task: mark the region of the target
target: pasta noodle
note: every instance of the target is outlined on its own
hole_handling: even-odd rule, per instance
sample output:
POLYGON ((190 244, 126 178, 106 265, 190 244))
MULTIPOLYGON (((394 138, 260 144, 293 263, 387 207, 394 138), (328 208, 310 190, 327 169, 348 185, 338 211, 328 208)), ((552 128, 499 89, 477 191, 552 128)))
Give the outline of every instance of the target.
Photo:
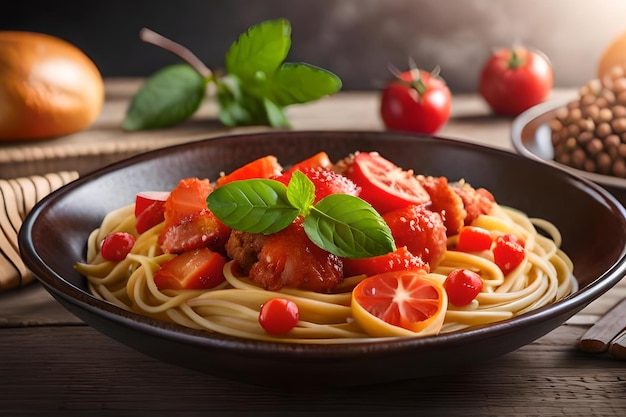
MULTIPOLYGON (((103 260, 99 250, 99 243, 109 233, 121 231, 137 235, 135 229, 134 204, 107 214, 100 227, 92 232, 87 243, 87 260, 76 264, 76 269, 88 279, 89 289, 93 295, 126 310, 189 327, 248 339, 281 341, 296 343, 344 343, 366 340, 370 338, 351 317, 351 290, 364 276, 346 277, 336 293, 328 294, 284 288, 279 291, 268 291, 257 286, 246 277, 237 276, 233 271, 231 260, 224 267, 226 282, 211 290, 159 290, 154 281, 154 274, 162 264, 176 256, 161 253, 157 241, 164 224, 158 225, 138 236, 132 251, 124 260, 117 262, 103 260), (291 299, 298 305, 300 316, 297 326, 284 336, 279 337, 268 335, 258 323, 259 309, 264 302, 275 297, 291 299)), ((560 300, 577 289, 571 261, 560 248, 561 236, 553 224, 541 219, 533 219, 516 210, 494 204, 490 214, 477 217, 472 224, 493 231, 514 234, 524 239, 527 255, 523 263, 505 277, 497 266, 490 251, 474 254, 448 250, 440 264, 427 275, 431 278, 443 283, 448 273, 457 268, 465 268, 480 273, 484 284, 482 291, 469 305, 462 307, 448 305, 442 332, 450 332, 501 321, 560 300)), ((448 245, 454 246, 456 235, 449 238, 448 245)))

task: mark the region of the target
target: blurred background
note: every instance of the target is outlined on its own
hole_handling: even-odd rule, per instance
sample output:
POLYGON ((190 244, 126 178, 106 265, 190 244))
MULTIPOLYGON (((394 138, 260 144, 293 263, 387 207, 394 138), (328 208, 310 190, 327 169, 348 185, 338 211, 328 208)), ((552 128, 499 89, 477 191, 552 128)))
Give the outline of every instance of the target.
POLYGON ((579 87, 595 76, 597 63, 602 51, 613 38, 626 30, 626 0, 301 0, 295 1, 273 0, 151 0, 63 1, 25 0, 4 2, 0 14, 0 30, 28 30, 51 34, 65 39, 82 49, 96 64, 104 76, 146 76, 166 65, 178 62, 178 58, 165 51, 139 40, 138 31, 145 26, 187 46, 212 69, 222 68, 224 56, 231 43, 250 26, 264 20, 283 17, 292 22, 292 46, 288 60, 306 62, 331 70, 342 78, 345 90, 377 90, 389 76, 389 64, 403 70, 408 67, 408 58, 412 57, 420 68, 431 70, 438 64, 453 93, 476 92, 480 69, 492 49, 519 43, 542 50, 553 62, 556 87, 579 87))

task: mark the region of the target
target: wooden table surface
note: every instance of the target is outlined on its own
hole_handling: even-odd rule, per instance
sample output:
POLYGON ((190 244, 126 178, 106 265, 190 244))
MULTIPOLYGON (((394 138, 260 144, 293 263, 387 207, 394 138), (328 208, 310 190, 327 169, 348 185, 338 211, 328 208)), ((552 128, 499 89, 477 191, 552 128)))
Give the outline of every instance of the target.
MULTIPOLYGON (((214 415, 223 416, 264 415, 390 415, 587 416, 626 416, 626 363, 603 355, 586 354, 577 349, 577 341, 589 326, 626 295, 626 279, 559 328, 529 345, 509 354, 441 376, 376 386, 327 390, 289 391, 250 386, 162 363, 135 351, 99 333, 65 310, 36 282, 0 294, 0 416, 49 415, 78 416, 131 416, 214 415)), ((86 131, 68 137, 28 145, 16 143, 0 145, 0 178, 44 173, 56 170, 77 170, 82 175, 99 166, 144 150, 222 134, 257 131, 265 128, 225 129, 215 120, 215 105, 209 99, 194 119, 175 128, 151 132, 123 133, 119 127, 130 98, 139 85, 137 80, 106 80, 107 99, 100 119, 86 131)), ((377 94, 345 92, 318 102, 288 109, 295 130, 382 130, 382 125, 377 113, 377 94)), ((440 134, 510 150, 510 119, 492 117, 480 97, 454 96, 453 117, 440 134)), ((554 98, 575 97, 573 91, 555 91, 554 98)))

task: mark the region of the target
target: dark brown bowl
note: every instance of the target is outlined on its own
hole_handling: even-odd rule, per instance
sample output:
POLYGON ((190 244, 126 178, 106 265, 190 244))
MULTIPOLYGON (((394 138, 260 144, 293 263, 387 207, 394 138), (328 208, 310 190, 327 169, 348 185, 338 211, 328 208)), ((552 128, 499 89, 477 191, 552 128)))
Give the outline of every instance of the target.
POLYGON ((215 138, 150 152, 110 166, 84 177, 53 193, 36 206, 25 221, 19 237, 23 260, 42 284, 62 305, 99 331, 139 351, 165 361, 223 377, 263 385, 280 385, 294 381, 321 386, 370 384, 452 372, 456 366, 470 366, 517 349, 550 332, 617 283, 625 273, 626 211, 610 194, 591 182, 559 169, 503 151, 442 138, 375 132, 292 132, 286 131, 215 138), (251 341, 193 330, 127 312, 91 296, 86 289, 86 280, 73 269, 74 262, 84 259, 87 236, 109 211, 131 202, 140 190, 173 188, 181 177, 197 176, 215 179, 220 171, 229 171, 257 157, 274 153, 285 166, 324 149, 335 160, 355 151, 377 151, 404 168, 412 168, 419 173, 466 180, 475 186, 490 189, 500 203, 518 208, 533 216, 545 218, 556 224, 563 234, 563 248, 573 259, 579 290, 562 301, 496 324, 477 329, 430 337, 343 345, 298 345, 251 341))

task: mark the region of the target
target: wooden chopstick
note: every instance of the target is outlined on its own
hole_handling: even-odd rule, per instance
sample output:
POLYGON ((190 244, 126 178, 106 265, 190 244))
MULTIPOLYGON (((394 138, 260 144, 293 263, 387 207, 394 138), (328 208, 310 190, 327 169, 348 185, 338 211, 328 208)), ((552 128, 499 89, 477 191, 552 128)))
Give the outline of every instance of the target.
POLYGON ((622 360, 626 360, 626 331, 625 331, 611 341, 609 348, 609 352, 614 358, 622 360))
POLYGON ((626 359, 626 298, 618 303, 608 312, 597 321, 581 338, 578 343, 579 349, 586 352, 599 353, 609 351, 615 357, 622 359, 626 359))

